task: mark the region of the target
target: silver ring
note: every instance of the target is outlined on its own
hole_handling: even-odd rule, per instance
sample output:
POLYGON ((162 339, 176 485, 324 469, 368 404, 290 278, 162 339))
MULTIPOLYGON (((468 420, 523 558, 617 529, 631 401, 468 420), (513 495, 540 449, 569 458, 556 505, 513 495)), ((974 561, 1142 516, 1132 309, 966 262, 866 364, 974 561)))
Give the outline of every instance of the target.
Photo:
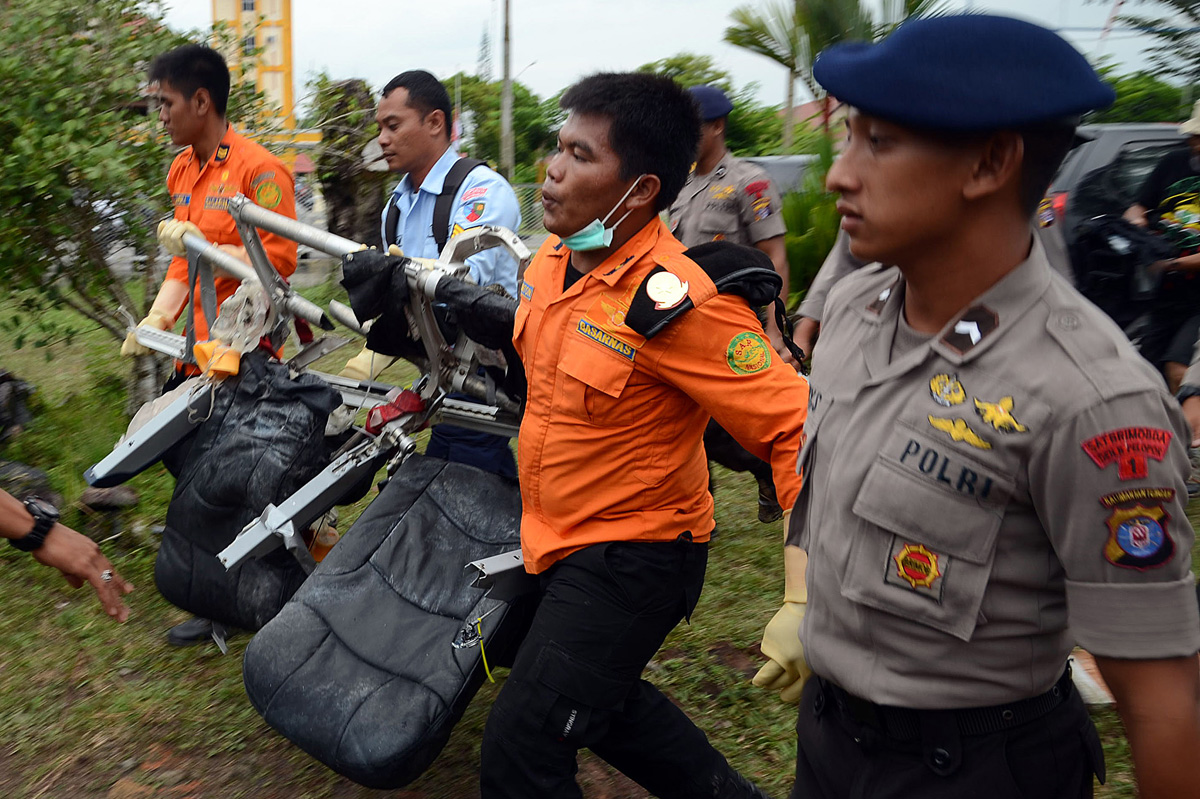
POLYGON ((112 570, 103 570, 100 575, 100 579, 104 582, 111 582, 113 578, 113 574, 112 570))

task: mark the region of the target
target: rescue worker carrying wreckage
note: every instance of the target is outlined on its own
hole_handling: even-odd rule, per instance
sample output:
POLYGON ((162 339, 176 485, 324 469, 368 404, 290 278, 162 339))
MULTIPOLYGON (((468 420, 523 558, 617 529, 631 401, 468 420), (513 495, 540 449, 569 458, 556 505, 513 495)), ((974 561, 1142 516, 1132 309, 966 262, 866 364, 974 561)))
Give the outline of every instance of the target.
MULTIPOLYGON (((700 131, 697 109, 689 94, 669 79, 643 74, 600 74, 567 90, 561 105, 569 112, 543 186, 544 224, 551 235, 524 273, 518 303, 460 283, 459 320, 466 335, 487 347, 505 347, 512 373, 523 369, 527 387, 519 436, 520 536, 524 570, 534 579, 537 608, 486 726, 480 755, 483 798, 577 797, 576 754, 585 746, 660 797, 762 797, 763 793, 730 767, 702 733, 670 700, 640 675, 673 626, 692 613, 701 592, 714 520, 702 436, 710 414, 774 469, 780 499, 790 507, 801 486, 795 467, 808 401, 807 382, 775 355, 752 308, 775 302, 781 282, 768 257, 756 249, 721 241, 686 250, 659 218, 685 183, 700 131)), ((401 320, 387 319, 407 302, 406 283, 395 279, 402 257, 356 252, 343 258, 349 288, 376 270, 391 298, 368 303, 353 287, 350 298, 360 319, 380 315, 375 326, 407 330, 401 320)), ((396 352, 404 335, 383 343, 396 352)))
POLYGON ((512 337, 529 384, 520 435, 521 539, 525 570, 537 578, 540 604, 486 725, 481 754, 482 797, 579 797, 574 779, 577 750, 587 747, 659 797, 762 797, 763 793, 729 766, 697 727, 640 673, 671 629, 692 613, 701 592, 714 516, 701 437, 710 413, 756 455, 773 464, 781 501, 790 506, 800 488, 795 464, 807 408, 807 382, 773 352, 751 307, 771 303, 780 282, 765 254, 730 243, 710 243, 687 252, 658 217, 682 188, 697 144, 699 123, 692 98, 670 79, 642 74, 599 74, 568 89, 561 102, 568 114, 543 187, 544 226, 552 233, 524 274, 512 337))
MULTIPOLYGON (((237 390, 222 392, 215 402, 193 412, 210 420, 165 459, 177 480, 156 565, 156 579, 166 599, 198 615, 168 630, 168 643, 184 647, 214 638, 222 647, 226 628, 259 627, 304 578, 295 563, 280 560, 274 577, 263 579, 249 604, 215 559, 215 553, 245 524, 244 515, 259 513, 266 502, 276 501, 307 479, 306 471, 327 456, 320 433, 337 397, 326 386, 289 381, 285 369, 261 351, 244 358, 237 390), (245 439, 246 424, 265 425, 254 446, 245 439), (302 450, 308 457, 303 467, 295 467, 281 446, 293 454, 302 450), (268 404, 257 402, 268 392, 275 398, 268 404), (224 622, 214 628, 209 611, 224 622), (263 606, 249 613, 248 605, 263 606), (266 447, 269 457, 255 447, 266 447)), ((295 219, 293 176, 280 160, 260 145, 239 135, 225 117, 231 79, 223 56, 207 47, 190 43, 157 56, 148 68, 149 89, 159 109, 158 115, 173 144, 185 147, 174 159, 166 179, 174 217, 159 224, 159 241, 172 256, 166 277, 140 327, 170 331, 187 307, 187 343, 200 359, 200 365, 176 361, 176 372, 162 391, 188 390, 184 383, 230 348, 210 339, 215 316, 242 284, 228 275, 207 273, 202 264, 190 270, 183 236, 194 233, 240 261, 251 263, 227 203, 239 192, 261 207, 295 219)), ((270 265, 284 278, 296 271, 297 242, 272 233, 259 232, 270 265)), ((125 356, 148 354, 132 329, 120 350, 125 356)), ((246 587, 256 582, 250 573, 264 566, 255 563, 243 580, 246 587)), ((259 345, 257 334, 243 349, 253 351, 259 345)))
MULTIPOLYGON (((437 258, 449 239, 458 233, 490 224, 517 232, 521 219, 519 202, 506 180, 479 160, 459 157, 451 140, 451 100, 443 84, 427 71, 413 70, 399 74, 384 87, 376 114, 380 145, 389 170, 405 174, 395 188, 382 216, 382 239, 391 252, 401 251, 409 257, 437 258)), ((506 437, 440 423, 433 428, 424 454, 471 465, 515 480, 516 466, 506 437)), ((506 249, 497 246, 466 258, 472 279, 480 286, 497 286, 515 298, 518 263, 506 249)), ((365 348, 348 361, 340 376, 373 381, 395 358, 365 348)), ((454 394, 455 399, 469 399, 466 395, 454 394)))

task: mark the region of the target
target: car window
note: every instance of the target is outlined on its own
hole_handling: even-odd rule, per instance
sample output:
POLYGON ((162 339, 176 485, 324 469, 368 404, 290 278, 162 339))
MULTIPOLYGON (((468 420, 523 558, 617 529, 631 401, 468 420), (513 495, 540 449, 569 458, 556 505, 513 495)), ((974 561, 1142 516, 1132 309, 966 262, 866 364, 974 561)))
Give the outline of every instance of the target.
POLYGON ((1048 194, 1067 190, 1075 171, 1077 164, 1091 145, 1091 141, 1082 141, 1072 148, 1065 157, 1047 191, 1048 194))
POLYGON ((1181 144, 1177 141, 1167 141, 1132 141, 1124 143, 1114 162, 1110 174, 1111 185, 1123 198, 1133 199, 1150 173, 1162 158, 1171 151, 1179 149, 1181 144))

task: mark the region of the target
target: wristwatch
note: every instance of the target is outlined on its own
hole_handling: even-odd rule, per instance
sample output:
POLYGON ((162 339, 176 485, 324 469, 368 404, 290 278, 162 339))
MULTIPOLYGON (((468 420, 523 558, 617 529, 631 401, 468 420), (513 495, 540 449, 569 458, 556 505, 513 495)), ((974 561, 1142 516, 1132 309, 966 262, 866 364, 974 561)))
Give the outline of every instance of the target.
POLYGON ((17 549, 28 552, 35 551, 43 545, 47 535, 60 518, 60 513, 55 506, 37 497, 31 497, 23 501, 25 508, 34 517, 34 524, 32 530, 27 534, 20 538, 9 539, 10 544, 17 549))

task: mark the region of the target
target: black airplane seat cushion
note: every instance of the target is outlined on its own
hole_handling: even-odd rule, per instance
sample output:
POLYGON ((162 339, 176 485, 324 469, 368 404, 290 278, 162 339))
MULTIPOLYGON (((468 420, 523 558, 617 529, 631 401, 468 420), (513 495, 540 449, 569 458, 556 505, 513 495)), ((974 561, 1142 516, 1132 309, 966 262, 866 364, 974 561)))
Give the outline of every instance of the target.
POLYGON ((207 416, 188 437, 174 446, 162 459, 176 480, 154 569, 157 588, 169 602, 196 615, 239 629, 256 630, 273 617, 307 577, 296 559, 282 547, 229 573, 216 557, 269 503, 279 504, 329 464, 331 445, 324 436, 328 414, 341 403, 340 394, 311 374, 290 378, 287 367, 259 351, 243 356, 238 374, 230 377, 211 393, 212 403, 191 410, 207 416))
POLYGON ((399 468, 378 496, 320 564, 284 609, 253 638, 245 653, 243 675, 249 700, 272 727, 328 767, 365 786, 382 789, 400 788, 418 777, 435 759, 485 677, 484 658, 489 666, 509 665, 528 623, 529 613, 520 599, 510 605, 484 596, 463 567, 471 561, 511 551, 519 546, 520 498, 516 483, 469 466, 413 455, 399 468), (484 641, 479 646, 476 623, 484 641))

